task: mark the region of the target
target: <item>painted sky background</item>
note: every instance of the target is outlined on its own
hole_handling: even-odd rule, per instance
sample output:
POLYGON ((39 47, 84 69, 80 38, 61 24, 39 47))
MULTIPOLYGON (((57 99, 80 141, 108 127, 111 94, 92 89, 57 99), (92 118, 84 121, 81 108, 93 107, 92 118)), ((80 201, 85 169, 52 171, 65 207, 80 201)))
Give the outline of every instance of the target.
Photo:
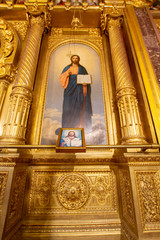
POLYGON ((104 110, 102 90, 101 77, 100 63, 98 54, 90 47, 83 44, 67 44, 59 48, 52 54, 50 62, 49 72, 46 101, 43 123, 42 135, 42 139, 41 144, 56 144, 57 138, 55 134, 56 128, 61 127, 62 106, 63 102, 63 89, 59 81, 59 77, 64 67, 70 64, 70 55, 76 54, 80 56, 80 64, 85 67, 88 73, 92 75, 91 96, 92 107, 93 111, 92 122, 92 132, 88 134, 85 134, 86 144, 93 145, 106 144, 106 134, 105 125, 104 110))

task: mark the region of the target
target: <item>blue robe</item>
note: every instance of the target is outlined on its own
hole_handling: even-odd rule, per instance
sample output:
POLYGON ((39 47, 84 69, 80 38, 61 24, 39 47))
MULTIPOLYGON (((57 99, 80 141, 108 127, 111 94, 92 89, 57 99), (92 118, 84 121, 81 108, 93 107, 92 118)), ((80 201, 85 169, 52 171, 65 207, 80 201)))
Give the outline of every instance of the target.
MULTIPOLYGON (((91 118, 92 114, 91 97, 91 88, 90 84, 87 84, 87 93, 86 97, 84 98, 83 91, 83 85, 81 84, 77 84, 77 74, 74 74, 69 76, 69 82, 67 87, 64 91, 63 109, 62 118, 62 127, 65 128, 73 128, 78 126, 80 122, 80 118, 82 113, 83 108, 84 100, 85 99, 85 113, 84 126, 81 127, 83 127, 87 130, 91 129, 91 118)), ((78 74, 84 74, 84 75, 88 74, 86 70, 83 66, 79 65, 78 74)), ((71 65, 67 65, 63 70, 62 73, 63 73, 69 69, 71 65)))

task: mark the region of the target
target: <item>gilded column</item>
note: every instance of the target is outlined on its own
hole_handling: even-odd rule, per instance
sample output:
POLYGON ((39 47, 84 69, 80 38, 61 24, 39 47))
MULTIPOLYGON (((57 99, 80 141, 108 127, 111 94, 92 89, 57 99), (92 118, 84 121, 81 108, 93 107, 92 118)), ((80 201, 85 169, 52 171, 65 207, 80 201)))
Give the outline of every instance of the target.
POLYGON ((0 79, 0 114, 2 110, 2 109, 6 94, 8 88, 9 82, 4 79, 0 79))
POLYGON ((10 144, 25 144, 25 136, 29 111, 32 99, 32 93, 35 75, 37 65, 39 49, 40 49, 41 40, 44 29, 45 17, 44 13, 39 11, 35 11, 35 14, 29 14, 30 24, 31 25, 23 54, 17 74, 14 86, 13 87, 12 92, 10 96, 10 105, 8 111, 8 115, 6 121, 3 128, 3 132, 2 136, 1 141, 6 142, 10 144))
POLYGON ((139 111, 138 103, 136 95, 136 89, 135 89, 131 73, 127 55, 125 47, 121 29, 122 17, 108 17, 108 30, 111 52, 112 60, 115 79, 116 87, 116 96, 119 113, 121 130, 122 139, 121 140, 122 144, 135 144, 146 143, 141 121, 139 111))

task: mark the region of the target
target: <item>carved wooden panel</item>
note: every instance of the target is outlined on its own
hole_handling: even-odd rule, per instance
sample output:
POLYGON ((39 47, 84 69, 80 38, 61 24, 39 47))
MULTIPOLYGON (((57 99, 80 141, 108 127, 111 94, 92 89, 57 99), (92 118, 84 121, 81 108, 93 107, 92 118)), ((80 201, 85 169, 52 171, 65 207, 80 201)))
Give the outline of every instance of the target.
POLYGON ((49 170, 39 170, 37 169, 32 171, 30 190, 29 195, 28 214, 34 215, 45 214, 49 215, 66 214, 64 215, 76 213, 81 214, 87 214, 92 213, 96 214, 115 213, 118 211, 117 201, 116 180, 114 171, 109 169, 104 171, 105 170, 89 170, 73 171, 49 170))

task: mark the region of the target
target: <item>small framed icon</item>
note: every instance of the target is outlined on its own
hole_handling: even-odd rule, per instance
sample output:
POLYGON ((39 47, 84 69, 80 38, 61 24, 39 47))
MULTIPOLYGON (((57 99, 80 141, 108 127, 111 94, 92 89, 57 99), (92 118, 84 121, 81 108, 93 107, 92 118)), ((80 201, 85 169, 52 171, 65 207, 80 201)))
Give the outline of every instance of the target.
POLYGON ((56 146, 56 152, 85 152, 86 150, 85 140, 84 135, 84 129, 82 128, 60 128, 59 134, 56 146))

